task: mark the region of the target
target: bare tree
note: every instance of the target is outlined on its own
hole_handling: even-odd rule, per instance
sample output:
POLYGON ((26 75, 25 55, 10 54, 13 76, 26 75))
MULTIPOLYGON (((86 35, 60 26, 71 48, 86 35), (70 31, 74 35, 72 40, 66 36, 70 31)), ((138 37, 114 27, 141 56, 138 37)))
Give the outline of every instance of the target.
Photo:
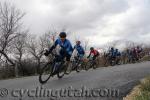
POLYGON ((39 37, 37 37, 32 34, 32 35, 29 36, 28 39, 27 45, 28 51, 34 58, 37 62, 37 65, 36 72, 39 73, 39 69, 41 65, 41 61, 45 47, 45 42, 42 37, 37 38, 39 37))
POLYGON ((112 47, 116 48, 117 45, 119 45, 119 40, 115 40, 115 41, 108 42, 108 44, 107 44, 109 48, 112 47))
POLYGON ((15 65, 15 64, 8 55, 8 52, 11 50, 9 50, 12 44, 12 41, 15 41, 13 40, 21 34, 19 34, 20 32, 22 27, 21 27, 22 25, 21 20, 25 14, 20 11, 21 10, 14 8, 16 7, 11 5, 11 4, 4 2, 6 3, 1 4, 3 3, 0 3, 0 55, 1 53, 0 58, 3 56, 13 65, 15 65))
POLYGON ((135 42, 131 41, 125 41, 126 48, 129 48, 130 49, 136 46, 137 44, 135 42))
POLYGON ((49 48, 52 44, 53 41, 54 43, 55 37, 56 36, 52 36, 52 38, 49 33, 47 33, 43 34, 43 35, 39 37, 39 39, 41 42, 42 44, 43 42, 43 47, 45 48, 49 48))
POLYGON ((55 30, 53 29, 54 30, 50 30, 44 34, 45 36, 43 37, 47 38, 45 40, 49 39, 49 42, 53 42, 54 44, 54 42, 57 38, 59 33, 55 30))
POLYGON ((25 55, 26 49, 27 33, 28 32, 26 32, 22 34, 15 39, 13 49, 14 49, 13 54, 14 52, 14 57, 15 57, 17 62, 19 66, 17 67, 20 67, 22 71, 22 72, 24 76, 24 72, 22 63, 23 55, 25 55))
POLYGON ((89 39, 85 39, 87 40, 82 41, 85 52, 86 51, 89 45, 89 41, 90 43, 89 39))

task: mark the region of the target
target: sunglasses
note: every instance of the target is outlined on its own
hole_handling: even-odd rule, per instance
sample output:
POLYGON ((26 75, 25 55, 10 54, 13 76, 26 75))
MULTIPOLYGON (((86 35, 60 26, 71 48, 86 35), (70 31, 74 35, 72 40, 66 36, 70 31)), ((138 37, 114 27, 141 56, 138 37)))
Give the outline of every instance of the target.
POLYGON ((59 38, 63 40, 67 38, 59 38))

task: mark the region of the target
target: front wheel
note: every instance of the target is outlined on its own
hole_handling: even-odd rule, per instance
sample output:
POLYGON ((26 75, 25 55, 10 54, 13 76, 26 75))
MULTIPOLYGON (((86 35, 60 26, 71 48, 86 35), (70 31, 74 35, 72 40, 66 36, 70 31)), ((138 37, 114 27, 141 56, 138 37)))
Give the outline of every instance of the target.
POLYGON ((87 62, 85 66, 85 70, 88 71, 91 67, 91 62, 89 62, 91 61, 87 62))
POLYGON ((115 61, 113 59, 111 62, 111 66, 115 66, 115 61))
POLYGON ((50 63, 48 63, 41 69, 39 77, 39 82, 42 84, 44 84, 50 79, 52 71, 52 64, 50 63))
POLYGON ((81 68, 81 64, 78 60, 78 62, 75 62, 74 66, 75 64, 75 69, 77 73, 79 73, 81 68))

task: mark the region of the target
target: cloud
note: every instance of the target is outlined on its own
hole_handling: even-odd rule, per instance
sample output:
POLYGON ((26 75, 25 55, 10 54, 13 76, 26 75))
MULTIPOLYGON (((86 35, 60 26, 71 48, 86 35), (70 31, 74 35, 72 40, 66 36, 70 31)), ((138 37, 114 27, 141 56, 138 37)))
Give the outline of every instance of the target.
POLYGON ((70 31, 76 34, 69 37, 72 39, 75 37, 80 37, 81 40, 85 39, 89 39, 90 41, 90 45, 101 45, 110 41, 117 40, 124 40, 141 41, 145 40, 145 42, 149 41, 150 35, 150 19, 149 21, 150 15, 149 11, 150 7, 150 1, 148 0, 12 0, 1 0, 4 1, 9 1, 13 3, 20 9, 21 9, 27 13, 25 17, 24 18, 24 22, 27 27, 29 27, 31 33, 39 34, 43 34, 44 33, 53 26, 54 27, 60 29, 65 28, 70 31))

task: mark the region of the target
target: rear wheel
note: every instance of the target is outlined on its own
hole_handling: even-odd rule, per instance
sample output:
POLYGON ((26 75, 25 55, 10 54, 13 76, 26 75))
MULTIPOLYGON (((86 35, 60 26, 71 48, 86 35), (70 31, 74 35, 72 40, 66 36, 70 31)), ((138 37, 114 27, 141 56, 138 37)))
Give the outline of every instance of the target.
POLYGON ((75 68, 76 72, 80 72, 81 68, 81 64, 78 60, 78 62, 76 62, 75 66, 76 70, 75 68))
POLYGON ((80 71, 80 66, 78 64, 76 67, 76 72, 79 73, 80 71))
POLYGON ((63 77, 65 74, 65 67, 67 67, 61 64, 60 65, 58 71, 57 76, 59 79, 63 77))
POLYGON ((67 67, 66 65, 65 74, 69 75, 72 71, 73 67, 72 63, 71 61, 67 67))
POLYGON ((97 67, 96 61, 93 61, 92 64, 93 69, 96 69, 97 67))
POLYGON ((41 69, 39 77, 39 82, 42 84, 46 83, 50 78, 51 77, 52 69, 52 63, 48 63, 41 69))

